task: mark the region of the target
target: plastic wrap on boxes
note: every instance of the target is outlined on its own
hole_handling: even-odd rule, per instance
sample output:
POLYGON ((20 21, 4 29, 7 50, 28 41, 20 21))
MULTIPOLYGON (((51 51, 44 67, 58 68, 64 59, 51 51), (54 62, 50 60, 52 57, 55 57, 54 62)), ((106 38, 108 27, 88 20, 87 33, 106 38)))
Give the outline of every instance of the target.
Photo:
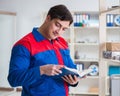
POLYGON ((120 60, 120 52, 116 51, 103 51, 103 57, 107 59, 120 60))

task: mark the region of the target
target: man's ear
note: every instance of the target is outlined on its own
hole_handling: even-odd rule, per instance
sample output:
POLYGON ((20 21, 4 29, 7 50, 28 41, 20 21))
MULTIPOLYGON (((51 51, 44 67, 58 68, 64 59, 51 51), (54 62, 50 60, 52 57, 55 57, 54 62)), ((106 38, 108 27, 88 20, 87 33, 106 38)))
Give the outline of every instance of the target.
POLYGON ((46 19, 47 21, 51 20, 51 19, 50 15, 47 15, 46 19))

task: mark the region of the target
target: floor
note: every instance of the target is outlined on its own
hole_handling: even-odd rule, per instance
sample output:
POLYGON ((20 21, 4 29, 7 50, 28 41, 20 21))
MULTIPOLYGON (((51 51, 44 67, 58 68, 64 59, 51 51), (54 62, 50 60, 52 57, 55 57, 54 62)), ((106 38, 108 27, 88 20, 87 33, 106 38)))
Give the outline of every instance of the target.
POLYGON ((0 91, 0 96, 21 96, 21 92, 9 91, 0 91))

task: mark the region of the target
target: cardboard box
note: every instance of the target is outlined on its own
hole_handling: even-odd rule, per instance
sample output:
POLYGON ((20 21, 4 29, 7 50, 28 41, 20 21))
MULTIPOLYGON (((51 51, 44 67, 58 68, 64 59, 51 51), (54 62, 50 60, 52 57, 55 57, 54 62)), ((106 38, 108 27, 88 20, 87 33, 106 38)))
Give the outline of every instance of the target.
POLYGON ((109 51, 120 51, 120 43, 107 42, 106 45, 106 50, 109 51))
POLYGON ((98 93, 99 92, 99 88, 97 87, 90 87, 88 91, 89 92, 94 93, 98 93))

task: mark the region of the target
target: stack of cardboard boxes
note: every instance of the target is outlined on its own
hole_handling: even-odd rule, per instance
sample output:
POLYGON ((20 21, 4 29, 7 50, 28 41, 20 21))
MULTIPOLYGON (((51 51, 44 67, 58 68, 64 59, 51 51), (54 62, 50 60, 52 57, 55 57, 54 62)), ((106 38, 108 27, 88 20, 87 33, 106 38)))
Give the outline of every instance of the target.
POLYGON ((107 59, 119 60, 120 62, 120 43, 106 42, 106 51, 103 52, 103 57, 107 59))

